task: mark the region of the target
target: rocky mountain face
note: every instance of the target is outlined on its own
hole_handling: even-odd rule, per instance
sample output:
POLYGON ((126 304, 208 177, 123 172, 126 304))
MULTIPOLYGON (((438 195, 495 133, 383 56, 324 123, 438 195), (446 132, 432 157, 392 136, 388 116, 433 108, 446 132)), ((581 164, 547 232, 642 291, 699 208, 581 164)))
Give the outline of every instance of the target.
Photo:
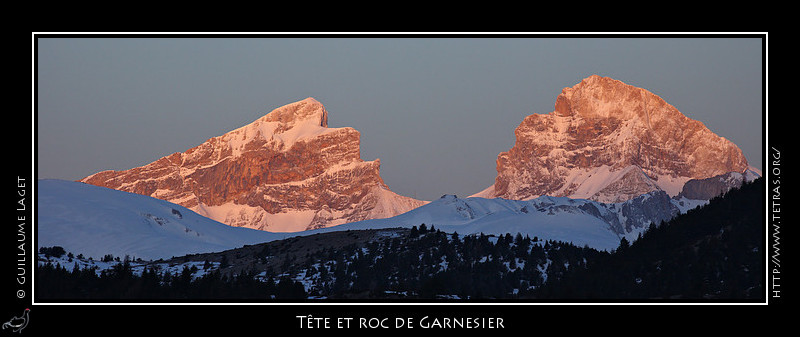
POLYGON ((144 166, 122 171, 103 171, 84 178, 81 182, 149 196, 179 204, 207 217, 232 226, 279 232, 291 232, 325 227, 361 220, 390 217, 421 206, 424 202, 395 194, 390 191, 379 175, 380 160, 365 161, 360 158, 360 132, 350 127, 328 128, 328 112, 321 103, 311 97, 274 110, 250 124, 209 140, 182 153, 173 153, 144 166))
POLYGON ((534 114, 527 116, 515 130, 516 143, 510 150, 499 154, 497 160, 497 176, 493 185, 473 196, 524 200, 546 195, 585 199, 613 203, 629 200, 645 193, 661 190, 673 198, 681 192, 685 183, 691 180, 699 180, 729 173, 745 173, 748 169, 747 161, 739 148, 728 140, 715 134, 700 122, 689 118, 655 94, 610 78, 593 75, 570 88, 564 88, 556 99, 554 111, 548 114, 534 114))
POLYGON ((744 182, 756 179, 760 174, 752 170, 748 170, 744 174, 735 172, 730 172, 712 177, 703 179, 694 179, 687 181, 680 192, 679 197, 684 197, 688 199, 704 200, 708 200, 726 193, 732 189, 740 187, 744 182))

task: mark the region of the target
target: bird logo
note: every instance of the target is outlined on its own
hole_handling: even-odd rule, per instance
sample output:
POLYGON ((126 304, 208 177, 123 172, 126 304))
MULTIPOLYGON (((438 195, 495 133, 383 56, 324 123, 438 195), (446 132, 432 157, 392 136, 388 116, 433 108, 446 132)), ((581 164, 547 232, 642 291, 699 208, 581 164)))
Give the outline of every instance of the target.
POLYGON ((19 332, 27 326, 29 321, 29 315, 30 309, 26 308, 23 313, 21 317, 14 317, 10 320, 2 324, 2 329, 10 328, 13 329, 13 332, 19 332))

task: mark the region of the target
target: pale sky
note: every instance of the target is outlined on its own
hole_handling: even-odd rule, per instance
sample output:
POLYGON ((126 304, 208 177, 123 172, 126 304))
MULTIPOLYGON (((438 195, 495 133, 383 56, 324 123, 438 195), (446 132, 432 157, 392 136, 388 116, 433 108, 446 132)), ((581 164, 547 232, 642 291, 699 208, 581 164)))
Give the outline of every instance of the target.
POLYGON ((309 97, 319 100, 329 112, 329 127, 352 127, 361 132, 361 158, 367 160, 381 159, 381 176, 393 192, 430 201, 444 194, 471 195, 491 185, 496 177, 496 155, 514 146, 514 130, 527 114, 552 112, 557 94, 593 74, 610 77, 655 93, 689 117, 703 122, 710 130, 740 146, 751 165, 763 170, 763 35, 664 36, 652 35, 526 35, 432 36, 421 34, 397 36, 301 35, 176 36, 100 36, 52 35, 35 39, 37 177, 76 180, 105 169, 123 170, 144 165, 161 157, 186 150, 253 121, 277 107, 309 97))

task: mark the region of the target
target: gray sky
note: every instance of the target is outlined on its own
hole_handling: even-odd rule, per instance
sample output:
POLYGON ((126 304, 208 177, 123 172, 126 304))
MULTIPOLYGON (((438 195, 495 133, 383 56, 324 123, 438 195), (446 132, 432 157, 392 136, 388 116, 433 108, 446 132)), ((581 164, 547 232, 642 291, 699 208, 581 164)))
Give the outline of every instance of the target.
POLYGON ((522 35, 503 38, 488 35, 475 38, 460 36, 442 38, 424 35, 410 36, 335 36, 247 37, 123 38, 112 34, 104 38, 53 37, 37 39, 37 140, 38 178, 77 179, 107 169, 121 170, 144 165, 170 153, 181 152, 257 119, 277 107, 309 97, 317 98, 329 112, 329 127, 351 126, 361 132, 361 157, 365 160, 381 159, 381 176, 393 192, 430 201, 448 193, 466 197, 491 185, 496 175, 496 156, 514 145, 514 130, 529 113, 550 113, 562 88, 571 87, 592 74, 610 77, 655 93, 689 117, 703 122, 710 130, 740 146, 751 165, 762 170, 762 41, 759 35, 745 38, 720 35, 710 38, 691 35, 666 37, 640 36, 591 36, 587 37, 522 35))

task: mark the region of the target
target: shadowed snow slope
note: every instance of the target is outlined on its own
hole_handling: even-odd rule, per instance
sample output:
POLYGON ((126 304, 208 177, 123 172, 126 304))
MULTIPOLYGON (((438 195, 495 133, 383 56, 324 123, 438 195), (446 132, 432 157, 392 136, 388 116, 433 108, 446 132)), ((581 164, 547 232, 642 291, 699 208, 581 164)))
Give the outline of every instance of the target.
POLYGON ((76 182, 59 180, 37 180, 37 229, 38 247, 63 246, 66 251, 97 259, 107 254, 122 257, 126 255, 136 258, 150 259, 167 258, 194 253, 220 251, 281 238, 285 235, 244 228, 232 227, 199 215, 184 207, 151 197, 76 182))

